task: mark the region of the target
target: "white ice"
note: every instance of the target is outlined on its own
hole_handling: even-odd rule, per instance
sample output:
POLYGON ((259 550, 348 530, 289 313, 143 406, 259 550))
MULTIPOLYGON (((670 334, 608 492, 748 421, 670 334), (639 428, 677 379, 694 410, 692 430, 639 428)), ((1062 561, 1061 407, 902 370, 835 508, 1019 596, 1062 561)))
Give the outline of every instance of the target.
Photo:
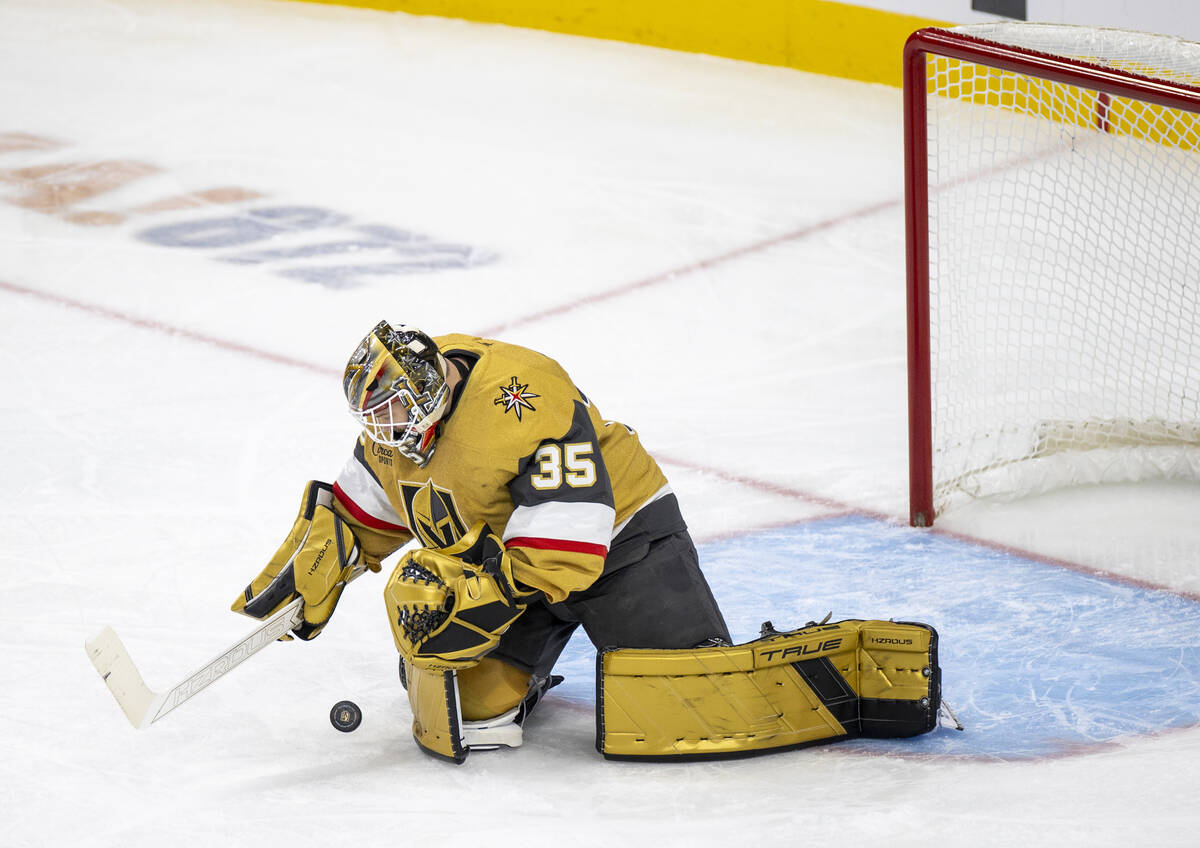
MULTIPOLYGON (((904 521, 907 503, 900 91, 708 57, 494 26, 271 0, 6 0, 0 6, 0 468, 0 846, 469 845, 1004 844, 1049 845, 1195 844, 1200 728, 1137 736, 1075 754, 1020 763, 907 757, 834 746, 724 763, 656 765, 605 762, 594 750, 592 705, 552 694, 533 719, 523 749, 473 756, 460 768, 429 759, 414 747, 376 576, 354 585, 321 639, 273 646, 151 729, 131 730, 81 649, 105 623, 116 627, 153 688, 174 682, 248 629, 227 607, 287 532, 305 479, 336 476, 356 431, 342 407, 338 377, 350 346, 381 316, 441 332, 488 333, 551 352, 609 416, 636 426, 671 478, 698 541, 736 540, 753 530, 854 510, 904 521), (262 207, 313 207, 343 216, 341 237, 369 224, 418 233, 471 266, 428 273, 361 275, 341 289, 282 275, 281 270, 381 261, 370 249, 249 264, 223 261, 258 249, 300 250, 332 237, 294 233, 233 249, 150 244, 145 232, 262 207), (257 200, 163 211, 155 202, 218 187, 258 192, 257 200), (344 697, 363 706, 364 726, 347 736, 329 728, 328 708, 344 697), (139 179, 87 199, 71 196, 76 184, 138 169, 139 179), (35 193, 54 168, 55 197, 35 193)), ((1199 487, 1150 484, 1054 493, 1011 503, 974 503, 939 522, 943 529, 1197 596, 1199 487)))

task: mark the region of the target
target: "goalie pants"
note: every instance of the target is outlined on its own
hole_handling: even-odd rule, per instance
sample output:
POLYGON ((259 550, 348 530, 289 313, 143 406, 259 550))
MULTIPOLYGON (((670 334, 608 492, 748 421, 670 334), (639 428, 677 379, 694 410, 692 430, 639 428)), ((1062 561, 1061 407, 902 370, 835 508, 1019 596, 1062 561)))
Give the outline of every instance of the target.
POLYGON ((540 678, 546 678, 574 632, 581 624, 595 647, 691 648, 716 638, 731 643, 726 624, 699 565, 697 554, 673 494, 644 507, 612 544, 603 575, 588 589, 574 593, 560 603, 541 602, 531 605, 501 638, 497 648, 489 655, 540 678))

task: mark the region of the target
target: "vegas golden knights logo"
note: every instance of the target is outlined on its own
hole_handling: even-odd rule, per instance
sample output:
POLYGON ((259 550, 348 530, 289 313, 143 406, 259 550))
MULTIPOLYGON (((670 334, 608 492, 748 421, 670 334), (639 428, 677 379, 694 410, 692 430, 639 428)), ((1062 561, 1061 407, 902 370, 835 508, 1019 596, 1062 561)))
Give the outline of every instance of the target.
POLYGON ((436 486, 431 480, 421 484, 402 481, 398 483, 407 516, 409 528, 425 546, 436 548, 449 547, 465 534, 466 528, 450 491, 436 486))

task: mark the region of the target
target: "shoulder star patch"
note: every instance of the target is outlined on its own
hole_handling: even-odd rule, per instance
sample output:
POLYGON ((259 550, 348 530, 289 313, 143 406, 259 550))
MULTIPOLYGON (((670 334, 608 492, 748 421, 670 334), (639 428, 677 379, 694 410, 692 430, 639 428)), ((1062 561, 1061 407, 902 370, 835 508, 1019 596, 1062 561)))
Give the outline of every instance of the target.
POLYGON ((500 386, 500 396, 494 400, 494 405, 504 406, 504 413, 511 411, 515 412, 517 419, 521 421, 523 410, 537 411, 530 400, 541 396, 528 391, 528 384, 520 384, 517 376, 512 376, 509 386, 500 386))

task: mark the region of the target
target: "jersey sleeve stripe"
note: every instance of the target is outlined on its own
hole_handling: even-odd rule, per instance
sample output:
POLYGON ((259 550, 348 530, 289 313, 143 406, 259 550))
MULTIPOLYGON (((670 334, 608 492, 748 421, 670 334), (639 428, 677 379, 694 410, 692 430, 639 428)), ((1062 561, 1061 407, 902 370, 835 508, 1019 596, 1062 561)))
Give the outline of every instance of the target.
POLYGON ((365 511, 356 503, 335 483, 333 487, 335 496, 353 517, 365 526, 377 530, 395 532, 408 532, 405 526, 387 522, 376 518, 365 511))
POLYGON ((518 506, 512 513, 504 529, 503 538, 506 544, 513 538, 547 539, 598 545, 606 549, 612 538, 615 509, 603 503, 550 501, 528 506, 518 506))
POLYGON ((334 483, 334 491, 339 500, 356 520, 371 528, 386 531, 407 531, 404 520, 391 505, 376 477, 355 457, 351 457, 334 483))
POLYGON ((534 549, 559 551, 588 554, 600 557, 606 557, 608 548, 604 545, 556 539, 548 539, 525 537, 514 537, 506 541, 506 547, 518 547, 534 549))

